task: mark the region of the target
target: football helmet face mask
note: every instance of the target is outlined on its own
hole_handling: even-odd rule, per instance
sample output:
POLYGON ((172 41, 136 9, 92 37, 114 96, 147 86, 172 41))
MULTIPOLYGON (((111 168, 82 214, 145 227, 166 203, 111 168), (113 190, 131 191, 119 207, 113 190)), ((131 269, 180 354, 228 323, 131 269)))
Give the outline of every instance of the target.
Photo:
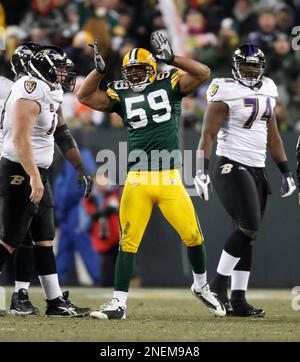
POLYGON ((36 51, 40 49, 40 45, 32 42, 28 42, 16 48, 13 54, 10 62, 11 64, 11 68, 16 77, 18 77, 23 74, 24 75, 28 74, 28 64, 30 59, 36 51))
POLYGON ((260 83, 262 77, 265 69, 265 58, 264 54, 260 49, 255 46, 251 44, 244 44, 235 50, 234 55, 233 53, 232 71, 234 78, 246 86, 251 88, 260 83))
POLYGON ((151 83, 155 80, 157 72, 157 68, 156 61, 154 57, 148 50, 141 48, 135 48, 124 55, 123 64, 121 70, 122 78, 128 83, 130 87, 134 92, 138 92, 142 91, 151 83))
POLYGON ((43 47, 43 49, 39 51, 31 58, 28 66, 29 72, 32 76, 36 77, 43 80, 51 86, 55 88, 59 88, 60 84, 64 90, 72 92, 74 89, 76 81, 76 74, 74 70, 74 64, 59 47, 59 53, 54 47, 48 46, 50 47, 43 47))

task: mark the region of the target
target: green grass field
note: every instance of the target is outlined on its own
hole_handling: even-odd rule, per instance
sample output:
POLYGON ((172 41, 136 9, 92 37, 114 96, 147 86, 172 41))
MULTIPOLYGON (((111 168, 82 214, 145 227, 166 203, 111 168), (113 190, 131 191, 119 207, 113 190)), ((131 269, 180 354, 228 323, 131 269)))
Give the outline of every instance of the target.
MULTIPOLYGON (((215 318, 188 290, 180 289, 138 289, 132 290, 127 311, 127 319, 119 321, 103 321, 90 318, 47 318, 43 316, 44 310, 43 294, 40 288, 32 288, 30 292, 32 301, 40 308, 42 315, 38 316, 16 317, 12 316, 0 317, 0 341, 149 341, 195 341, 300 341, 300 311, 294 311, 291 306, 292 295, 290 290, 253 290, 249 292, 249 301, 255 305, 264 308, 267 314, 265 318, 255 319, 235 318, 231 317, 223 318, 215 318)), ((75 288, 70 290, 72 302, 82 306, 88 306, 95 309, 103 302, 111 297, 111 290, 105 289, 75 288)), ((7 304, 13 289, 7 288, 7 304)))

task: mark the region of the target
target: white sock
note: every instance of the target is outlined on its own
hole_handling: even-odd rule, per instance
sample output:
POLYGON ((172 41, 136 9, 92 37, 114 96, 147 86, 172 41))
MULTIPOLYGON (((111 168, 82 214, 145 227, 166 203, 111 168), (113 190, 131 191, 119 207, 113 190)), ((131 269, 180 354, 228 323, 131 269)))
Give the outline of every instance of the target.
POLYGON ((218 265, 217 272, 222 275, 229 276, 231 275, 233 270, 240 259, 229 254, 224 250, 223 249, 220 260, 218 265))
POLYGON ((62 293, 59 285, 57 272, 56 274, 45 275, 39 276, 39 279, 42 286, 43 287, 46 298, 46 299, 51 300, 56 298, 63 295, 62 294, 62 293))
POLYGON ((25 282, 15 281, 15 292, 17 292, 21 289, 26 289, 28 292, 29 285, 30 287, 30 282, 25 282))
POLYGON ((207 285, 207 274, 206 272, 202 274, 197 274, 193 272, 192 271, 194 282, 194 284, 197 290, 201 289, 206 283, 207 285))
POLYGON ((241 290, 245 291, 247 290, 250 273, 251 272, 247 271, 233 270, 232 274, 231 275, 231 290, 241 290))
POLYGON ((118 291, 114 291, 113 294, 113 298, 117 298, 119 300, 121 307, 122 307, 126 308, 126 304, 128 296, 128 292, 118 291))

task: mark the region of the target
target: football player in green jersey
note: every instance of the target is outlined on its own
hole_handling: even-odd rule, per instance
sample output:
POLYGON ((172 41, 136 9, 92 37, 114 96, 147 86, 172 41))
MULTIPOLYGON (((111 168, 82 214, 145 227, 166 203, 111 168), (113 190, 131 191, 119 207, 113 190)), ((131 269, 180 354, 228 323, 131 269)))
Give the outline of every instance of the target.
POLYGON ((99 52, 97 40, 94 44, 95 60, 95 69, 87 77, 76 94, 80 102, 100 111, 115 112, 119 114, 128 130, 129 136, 128 174, 121 201, 120 210, 121 238, 115 273, 115 283, 113 299, 101 306, 99 311, 92 312, 90 316, 101 319, 125 319, 125 314, 128 291, 137 252, 154 205, 158 206, 167 220, 179 234, 186 247, 193 274, 194 282, 191 288, 193 294, 207 306, 210 311, 219 316, 226 315, 225 307, 210 290, 206 279, 206 256, 203 237, 192 202, 182 183, 179 170, 182 164, 178 144, 178 125, 181 108, 181 99, 194 91, 209 78, 210 72, 208 67, 194 60, 175 55, 165 35, 159 32, 154 32, 151 40, 157 59, 148 50, 136 48, 125 55, 121 71, 123 79, 109 84, 106 92, 99 90, 98 86, 105 72, 105 64, 99 52), (169 70, 157 74, 156 59, 175 67, 169 70))

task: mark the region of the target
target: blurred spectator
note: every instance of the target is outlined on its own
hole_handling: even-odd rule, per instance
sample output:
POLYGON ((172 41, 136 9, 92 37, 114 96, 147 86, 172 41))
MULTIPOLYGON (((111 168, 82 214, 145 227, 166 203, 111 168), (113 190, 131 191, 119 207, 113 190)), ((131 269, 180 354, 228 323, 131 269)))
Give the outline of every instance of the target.
POLYGON ((94 38, 92 34, 86 31, 80 31, 74 36, 72 45, 66 48, 65 51, 69 57, 74 62, 76 70, 77 75, 82 76, 86 76, 90 71, 94 69, 94 62, 93 58, 94 56, 93 49, 87 44, 93 44, 94 38))
POLYGON ((132 28, 133 22, 133 14, 132 10, 128 7, 124 7, 118 10, 118 24, 112 27, 111 31, 112 35, 112 50, 116 50, 119 49, 120 45, 123 41, 124 38, 134 36, 134 32, 132 28))
POLYGON ((278 30, 288 35, 290 35, 292 29, 294 25, 294 16, 293 9, 285 3, 281 3, 276 6, 276 8, 277 26, 278 30))
POLYGON ((276 104, 275 111, 276 119, 278 128, 280 132, 283 132, 288 130, 292 128, 291 127, 288 123, 288 119, 287 110, 284 104, 279 101, 278 100, 276 104))
POLYGON ((217 45, 217 37, 212 33, 206 33, 205 19, 202 13, 196 9, 192 8, 187 11, 185 18, 187 29, 188 37, 185 46, 190 55, 195 57, 195 53, 200 49, 207 46, 212 45, 217 45))
POLYGON ((231 67, 232 59, 232 55, 239 43, 239 37, 236 31, 233 27, 234 26, 234 22, 232 18, 225 18, 221 23, 221 28, 219 32, 219 37, 217 46, 211 47, 207 47, 201 50, 200 49, 195 58, 204 63, 209 65, 212 70, 212 76, 213 78, 217 77, 224 78, 232 76, 231 67))
POLYGON ((153 14, 152 21, 152 32, 157 31, 155 30, 165 29, 165 23, 162 14, 160 10, 158 10, 153 14))
POLYGON ((250 0, 236 0, 234 4, 233 11, 233 18, 235 23, 234 27, 240 36, 240 37, 244 38, 248 37, 248 34, 256 29, 257 25, 256 16, 253 11, 252 6, 250 0))
MULTIPOLYGON (((55 218, 60 230, 60 235, 58 243, 58 250, 56 258, 57 270, 60 282, 62 284, 67 283, 70 272, 74 264, 75 253, 80 256, 94 284, 98 284, 99 278, 99 260, 98 256, 93 250, 89 234, 85 232, 78 226, 80 221, 80 205, 84 190, 78 187, 77 181, 76 170, 68 161, 64 161, 62 169, 57 176, 54 183, 55 211, 55 218)), ((80 150, 83 161, 89 173, 92 174, 96 168, 96 164, 93 156, 89 150, 82 147, 80 150)))
POLYGON ((93 38, 100 40, 100 44, 101 54, 106 59, 111 47, 111 41, 110 28, 108 17, 110 16, 107 14, 115 13, 114 7, 119 7, 119 0, 91 0, 92 7, 92 11, 91 16, 87 18, 82 28, 85 31, 91 34, 93 38))
POLYGON ((293 91, 288 108, 289 112, 289 122, 294 125, 295 130, 299 133, 300 133, 300 82, 300 75, 299 75, 296 81, 292 90, 293 91))
POLYGON ((66 20, 62 34, 61 34, 63 38, 72 39, 74 35, 80 31, 79 16, 77 4, 75 4, 71 2, 66 8, 65 10, 66 20))
POLYGON ((120 200, 119 187, 112 185, 107 176, 103 174, 98 174, 94 179, 94 187, 91 196, 87 199, 83 199, 83 207, 87 216, 82 215, 81 224, 85 231, 89 231, 91 233, 91 237, 94 250, 99 253, 101 258, 100 285, 103 287, 109 287, 114 285, 114 276, 115 264, 118 252, 119 244, 119 210, 120 200))
POLYGON ((75 127, 79 125, 77 120, 76 117, 76 110, 79 104, 79 102, 75 94, 84 81, 84 77, 80 76, 79 75, 76 79, 76 82, 73 94, 69 92, 64 93, 63 101, 61 107, 62 105, 62 109, 64 117, 64 118, 69 127, 75 127))
POLYGON ((29 10, 31 6, 32 0, 1 0, 1 5, 4 8, 5 20, 7 26, 14 25, 19 25, 25 13, 29 10))
POLYGON ((3 6, 0 2, 0 27, 4 28, 6 24, 5 17, 5 11, 3 6))
POLYGON ((185 128, 196 129, 194 130, 200 131, 201 127, 201 122, 203 117, 203 113, 201 109, 198 105, 196 99, 196 98, 191 95, 188 96, 183 98, 182 101, 181 120, 185 128))
POLYGON ((56 35, 61 33, 63 29, 64 25, 64 17, 61 10, 56 7, 56 0, 33 0, 32 3, 31 10, 25 15, 23 20, 20 25, 26 32, 28 34, 30 33, 32 28, 40 28, 44 31, 47 38, 46 43, 51 43, 56 35))
POLYGON ((8 26, 6 29, 6 51, 0 51, 0 65, 1 75, 2 75, 12 80, 14 79, 14 74, 11 70, 10 60, 13 53, 16 47, 17 47, 23 42, 26 37, 26 34, 22 28, 14 25, 15 26, 8 26))
POLYGON ((273 54, 267 57, 267 65, 266 74, 272 78, 277 85, 280 91, 285 93, 280 95, 280 99, 282 100, 286 99, 285 103, 289 102, 288 101, 288 90, 292 88, 292 84, 300 71, 300 60, 297 59, 294 52, 291 51, 291 45, 288 37, 284 33, 279 33, 274 40, 273 45, 273 54))
POLYGON ((276 28, 277 23, 276 22, 276 16, 272 10, 264 10, 259 14, 258 21, 259 28, 257 31, 250 33, 248 38, 248 42, 256 45, 263 50, 265 54, 272 53, 272 44, 279 32, 276 28))

